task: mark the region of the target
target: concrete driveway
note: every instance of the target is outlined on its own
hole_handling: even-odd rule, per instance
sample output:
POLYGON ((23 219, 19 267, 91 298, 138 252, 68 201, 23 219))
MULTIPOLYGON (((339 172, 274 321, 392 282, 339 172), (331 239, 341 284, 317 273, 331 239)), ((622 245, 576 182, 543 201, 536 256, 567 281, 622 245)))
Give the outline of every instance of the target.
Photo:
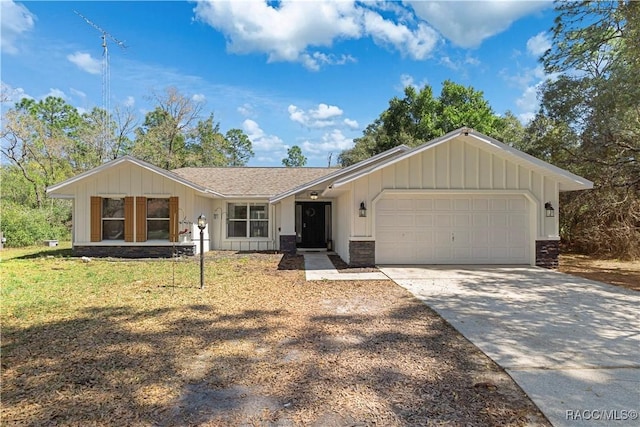
POLYGON ((525 267, 421 266, 380 266, 381 271, 437 312, 486 354, 507 371, 555 426, 639 426, 638 413, 640 409, 640 293, 540 268, 525 267))

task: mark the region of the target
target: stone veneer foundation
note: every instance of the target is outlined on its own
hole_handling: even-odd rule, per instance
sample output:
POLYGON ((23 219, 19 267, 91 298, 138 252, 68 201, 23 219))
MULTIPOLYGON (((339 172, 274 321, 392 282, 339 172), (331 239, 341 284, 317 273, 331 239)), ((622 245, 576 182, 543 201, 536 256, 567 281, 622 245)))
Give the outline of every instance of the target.
POLYGON ((559 262, 560 242, 557 240, 540 240, 536 242, 536 266, 542 267, 550 269, 554 269, 558 267, 559 262))
POLYGON ((288 254, 296 254, 296 235, 280 235, 280 252, 288 254))
POLYGON ((158 246, 73 246, 73 256, 102 257, 127 258, 171 258, 175 254, 180 255, 191 256, 195 255, 195 245, 158 246))
POLYGON ((349 243, 349 258, 350 260, 349 265, 353 267, 370 267, 375 265, 375 241, 361 241, 351 240, 349 243))

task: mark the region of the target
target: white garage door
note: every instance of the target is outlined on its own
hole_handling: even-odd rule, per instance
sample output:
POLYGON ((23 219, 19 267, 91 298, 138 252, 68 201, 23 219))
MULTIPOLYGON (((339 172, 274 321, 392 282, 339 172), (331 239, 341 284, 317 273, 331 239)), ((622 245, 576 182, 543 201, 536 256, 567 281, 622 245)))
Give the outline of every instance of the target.
POLYGON ((376 263, 381 264, 530 264, 529 201, 523 196, 484 195, 480 196, 460 195, 386 195, 376 203, 375 232, 376 263))

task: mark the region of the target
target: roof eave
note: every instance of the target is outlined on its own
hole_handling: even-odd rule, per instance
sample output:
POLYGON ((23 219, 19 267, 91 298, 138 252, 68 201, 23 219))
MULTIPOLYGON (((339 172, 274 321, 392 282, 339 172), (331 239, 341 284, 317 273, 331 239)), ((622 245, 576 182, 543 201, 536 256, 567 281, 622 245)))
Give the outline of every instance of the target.
POLYGON ((401 155, 392 158, 385 162, 383 162, 367 169, 360 171, 335 182, 333 187, 339 187, 355 180, 361 177, 369 174, 388 166, 399 162, 414 155, 419 152, 429 149, 434 146, 441 144, 451 139, 464 133, 468 133, 470 131, 466 128, 461 128, 444 135, 424 144, 407 151, 401 155))
POLYGON ((68 179, 62 182, 46 188, 46 193, 52 197, 56 197, 55 192, 61 189, 92 176, 117 165, 126 162, 134 164, 142 168, 158 174, 188 187, 203 194, 211 194, 219 197, 223 197, 223 195, 200 186, 179 176, 173 172, 162 169, 151 164, 131 156, 127 155, 103 164, 97 167, 68 179))
POLYGON ((271 204, 276 203, 286 198, 330 181, 341 175, 352 173, 353 170, 362 167, 367 163, 371 163, 382 158, 406 151, 410 149, 409 147, 403 144, 392 148, 384 152, 370 158, 354 164, 346 168, 337 170, 329 174, 282 193, 273 196, 269 201, 271 204))
POLYGON ((455 130, 393 158, 369 168, 345 177, 334 182, 333 186, 337 188, 369 174, 391 165, 402 161, 416 154, 433 148, 459 136, 470 136, 493 146, 497 149, 507 153, 537 167, 545 170, 556 176, 560 182, 569 183, 568 188, 560 191, 575 191, 593 188, 593 183, 586 179, 520 151, 501 142, 469 128, 465 127, 455 130))
POLYGON ((468 135, 495 146, 499 149, 523 160, 539 168, 543 168, 556 176, 561 183, 566 183, 568 188, 562 189, 559 191, 576 191, 589 189, 593 189, 593 182, 587 179, 561 168, 537 158, 529 154, 516 149, 497 140, 488 136, 472 130, 469 130, 468 135))

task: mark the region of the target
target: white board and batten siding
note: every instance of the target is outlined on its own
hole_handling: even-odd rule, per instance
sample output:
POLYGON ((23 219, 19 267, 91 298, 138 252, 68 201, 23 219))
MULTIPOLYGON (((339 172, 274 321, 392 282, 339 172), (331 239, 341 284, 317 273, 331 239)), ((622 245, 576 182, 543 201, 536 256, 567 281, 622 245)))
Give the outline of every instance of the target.
POLYGON ((364 176, 350 183, 351 204, 355 206, 363 200, 367 203, 368 217, 353 221, 351 238, 370 238, 376 241, 376 263, 428 263, 535 264, 535 239, 558 239, 558 218, 545 218, 543 204, 549 200, 557 209, 559 183, 523 162, 506 158, 497 151, 492 152, 468 140, 456 138, 364 176))
MULTIPOLYGON (((76 195, 73 208, 73 219, 75 226, 74 244, 92 244, 90 240, 90 200, 91 196, 110 197, 140 196, 149 197, 164 197, 177 196, 179 200, 179 220, 186 218, 194 222, 201 211, 194 211, 195 191, 177 182, 151 171, 129 163, 123 163, 97 174, 70 185, 68 191, 76 195)), ((207 209, 208 200, 198 196, 201 202, 197 204, 197 208, 204 210, 206 215, 211 209, 207 209)))

